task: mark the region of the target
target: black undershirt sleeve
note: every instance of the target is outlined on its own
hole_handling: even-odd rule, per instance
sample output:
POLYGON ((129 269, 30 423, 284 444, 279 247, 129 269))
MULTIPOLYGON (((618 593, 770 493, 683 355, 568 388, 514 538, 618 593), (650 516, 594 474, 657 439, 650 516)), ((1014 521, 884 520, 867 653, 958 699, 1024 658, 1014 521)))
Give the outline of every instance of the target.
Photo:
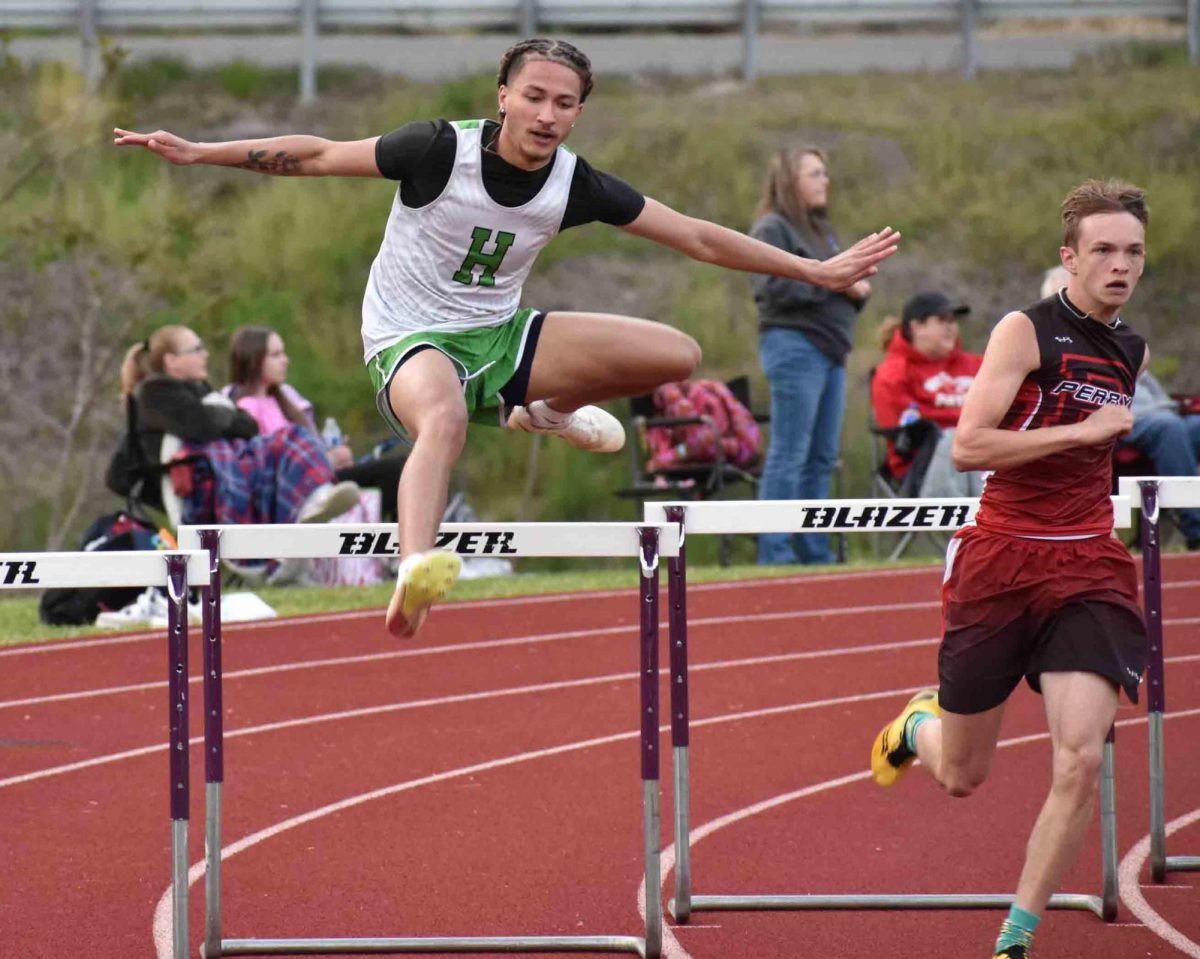
POLYGON ((384 178, 399 181, 402 203, 411 208, 421 207, 435 199, 442 193, 450 179, 456 153, 457 138, 453 127, 444 119, 433 121, 414 121, 380 137, 376 144, 376 164, 384 178))
POLYGON ((617 227, 628 225, 640 215, 645 205, 645 199, 643 195, 622 179, 595 169, 581 157, 577 157, 567 206, 559 231, 598 220, 617 227))

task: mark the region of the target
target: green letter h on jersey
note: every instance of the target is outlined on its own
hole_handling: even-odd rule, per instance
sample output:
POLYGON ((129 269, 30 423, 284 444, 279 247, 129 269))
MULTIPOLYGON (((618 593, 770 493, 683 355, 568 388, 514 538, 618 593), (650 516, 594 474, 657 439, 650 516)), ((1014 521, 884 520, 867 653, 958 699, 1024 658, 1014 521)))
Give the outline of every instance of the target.
POLYGON ((515 234, 497 230, 494 248, 491 253, 484 253, 484 244, 492 239, 492 231, 485 227, 476 226, 472 232, 472 245, 458 271, 453 274, 453 280, 466 285, 471 285, 474 278, 473 270, 477 266, 483 267, 477 279, 480 286, 495 286, 495 273, 515 239, 515 234))

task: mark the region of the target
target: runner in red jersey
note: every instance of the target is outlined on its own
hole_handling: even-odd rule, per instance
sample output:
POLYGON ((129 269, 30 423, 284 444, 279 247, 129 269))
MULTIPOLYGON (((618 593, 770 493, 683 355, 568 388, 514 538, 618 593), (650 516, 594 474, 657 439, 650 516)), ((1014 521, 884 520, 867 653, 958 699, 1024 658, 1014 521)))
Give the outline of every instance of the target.
POLYGON ((1147 214, 1143 191, 1124 183, 1088 181, 1070 192, 1063 203, 1064 244, 1059 251, 1070 280, 1057 294, 1004 317, 993 330, 982 364, 965 401, 955 441, 955 465, 961 470, 991 469, 975 524, 962 529, 949 544, 943 590, 944 635, 939 654, 939 689, 921 690, 875 740, 871 760, 873 776, 882 785, 891 786, 917 758, 951 796, 967 797, 985 780, 997 740, 1006 701, 1023 678, 1043 696, 1053 750, 1052 787, 1031 834, 1012 909, 995 944, 994 957, 1028 959, 1034 931, 1052 893, 1079 852, 1092 816, 1105 739, 1115 716, 1120 688, 1135 702, 1147 652, 1133 560, 1112 534, 1111 469, 1113 445, 1132 427, 1131 402, 1137 376, 1149 361, 1145 342, 1118 317, 1143 271, 1147 214))

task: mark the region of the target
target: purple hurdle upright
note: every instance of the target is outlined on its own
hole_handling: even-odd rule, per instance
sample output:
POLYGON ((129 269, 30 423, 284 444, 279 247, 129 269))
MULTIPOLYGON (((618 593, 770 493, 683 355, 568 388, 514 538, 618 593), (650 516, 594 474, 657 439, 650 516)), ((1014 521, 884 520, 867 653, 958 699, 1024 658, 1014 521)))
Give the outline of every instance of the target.
POLYGON ((688 922, 691 911, 690 813, 688 669, 687 633, 685 511, 681 505, 672 505, 665 508, 666 520, 679 525, 680 535, 678 556, 668 559, 668 601, 670 697, 675 808, 674 835, 676 858, 675 895, 671 904, 673 915, 678 922, 688 922))
POLYGON ((187 558, 181 555, 168 555, 167 560, 168 615, 168 714, 169 736, 170 813, 172 821, 172 884, 173 956, 177 959, 185 959, 188 949, 188 877, 189 775, 188 693, 187 558))
POLYGON ((640 658, 641 680, 640 687, 643 800, 644 872, 646 893, 645 942, 643 954, 646 959, 654 959, 661 954, 661 875, 659 842, 660 826, 659 671, 658 641, 659 635, 659 528, 642 526, 638 528, 641 550, 639 558, 641 567, 640 586, 640 658))
POLYGON ((1170 871, 1200 871, 1200 856, 1167 856, 1166 851, 1163 720, 1165 711, 1165 683, 1160 521, 1161 493, 1166 492, 1169 505, 1190 505, 1173 501, 1185 496, 1188 489, 1195 491, 1196 503, 1200 506, 1200 483, 1191 478, 1136 478, 1142 509, 1140 536, 1143 557, 1143 602, 1149 651, 1146 671, 1149 750, 1150 826, 1150 862, 1152 879, 1162 883, 1170 871), (1178 492, 1180 486, 1185 488, 1183 495, 1178 492), (1170 483, 1170 491, 1162 488, 1170 483))
POLYGON ((205 852, 206 856, 204 956, 219 957, 221 938, 220 875, 221 825, 221 794, 224 776, 223 755, 223 699, 222 695, 221 636, 220 529, 203 529, 199 535, 201 548, 207 552, 209 560, 209 583, 202 611, 204 687, 206 801, 205 852))
POLYGON ((206 959, 233 955, 403 953, 631 952, 645 959, 658 959, 662 946, 660 831, 658 643, 659 559, 676 557, 677 535, 675 526, 620 523, 543 523, 535 524, 444 524, 438 539, 462 554, 500 552, 514 556, 637 557, 640 565, 639 612, 639 758, 643 788, 643 834, 646 905, 644 936, 556 936, 272 939, 264 938, 222 939, 221 904, 221 791, 224 777, 223 758, 221 634, 219 567, 221 558, 246 559, 372 555, 394 552, 394 527, 380 524, 347 525, 249 526, 180 529, 180 540, 207 550, 209 582, 204 612, 204 664, 206 791, 206 917, 203 953, 206 959))

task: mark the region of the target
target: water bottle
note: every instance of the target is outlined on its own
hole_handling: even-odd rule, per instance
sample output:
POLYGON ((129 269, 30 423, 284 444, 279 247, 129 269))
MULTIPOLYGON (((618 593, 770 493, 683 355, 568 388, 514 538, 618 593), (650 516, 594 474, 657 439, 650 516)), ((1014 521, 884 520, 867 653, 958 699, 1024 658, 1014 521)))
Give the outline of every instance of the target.
POLYGON ((913 402, 903 411, 899 418, 899 424, 902 428, 915 422, 921 418, 919 408, 917 403, 913 402))
POLYGON ((342 445, 342 433, 336 419, 330 416, 325 418, 321 435, 326 447, 332 449, 342 445))

